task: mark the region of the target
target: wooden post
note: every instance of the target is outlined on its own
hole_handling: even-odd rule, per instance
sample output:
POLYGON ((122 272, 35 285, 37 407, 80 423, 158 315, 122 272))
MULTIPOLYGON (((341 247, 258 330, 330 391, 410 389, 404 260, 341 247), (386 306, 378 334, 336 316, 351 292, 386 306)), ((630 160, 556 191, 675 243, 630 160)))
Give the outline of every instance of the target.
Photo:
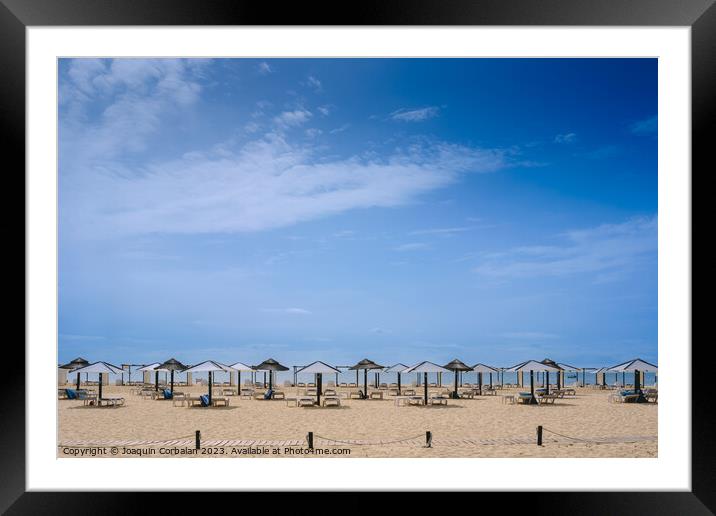
POLYGON ((201 435, 199 430, 196 430, 195 433, 195 449, 200 449, 201 443, 201 435))
POLYGON ((313 444, 313 432, 311 431, 309 431, 307 435, 307 441, 308 447, 309 449, 313 449, 314 445, 313 444))
POLYGON ((432 435, 431 431, 426 431, 426 446, 427 448, 431 448, 432 446, 432 435))
POLYGON ((538 446, 542 446, 543 428, 542 426, 538 426, 537 429, 537 444, 538 446))

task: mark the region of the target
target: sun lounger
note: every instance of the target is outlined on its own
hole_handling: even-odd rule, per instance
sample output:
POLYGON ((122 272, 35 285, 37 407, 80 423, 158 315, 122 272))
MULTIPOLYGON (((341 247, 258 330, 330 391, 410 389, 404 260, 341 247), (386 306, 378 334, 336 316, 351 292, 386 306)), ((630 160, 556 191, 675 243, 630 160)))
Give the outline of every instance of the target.
POLYGON ((223 396, 236 396, 237 392, 235 388, 231 387, 232 388, 223 388, 221 392, 223 396))
POLYGON ((297 398, 297 405, 300 407, 310 406, 314 406, 315 404, 315 399, 312 397, 306 396, 302 396, 297 398))
POLYGON ((306 387, 306 384, 303 382, 298 382, 297 385, 299 387, 306 387))
POLYGON ((327 397, 334 397, 338 395, 334 389, 326 389, 323 394, 327 397))
POLYGON ((307 386, 311 388, 315 388, 316 386, 316 384, 312 382, 309 382, 307 386))
POLYGON ((381 391, 372 391, 369 396, 371 400, 372 399, 380 399, 380 400, 384 399, 383 396, 383 392, 381 391))
POLYGON ((329 396, 322 399, 322 403, 324 407, 333 406, 340 406, 341 404, 340 398, 339 398, 335 396, 329 396))
POLYGON ((433 396, 429 398, 429 401, 430 405, 447 405, 448 403, 448 398, 440 396, 433 396))
POLYGON ((388 395, 391 396, 398 396, 400 393, 397 388, 391 388, 389 389, 388 390, 388 395))
POLYGON ((379 388, 380 389, 388 389, 388 387, 387 383, 380 383, 379 388))
POLYGON ((230 402, 228 397, 212 397, 212 406, 216 407, 219 406, 223 406, 228 407, 230 402))
POLYGON ((272 399, 277 400, 282 400, 286 397, 284 392, 280 391, 274 391, 272 395, 272 399))
POLYGON ((409 396, 408 399, 408 404, 411 405, 423 405, 424 403, 424 398, 421 396, 409 396))
POLYGON ((305 394, 308 396, 316 396, 317 394, 317 389, 315 388, 307 388, 305 394))
POLYGON ((253 399, 256 400, 264 400, 266 391, 258 391, 258 390, 253 392, 253 399))
POLYGON ((349 395, 349 399, 362 399, 362 396, 361 391, 350 391, 349 395))
POLYGON ((344 382, 342 382, 341 384, 340 382, 340 387, 343 388, 348 387, 348 384, 344 382))
POLYGON ((549 394, 545 394, 538 396, 537 395, 537 400, 540 405, 549 404, 554 404, 555 400, 559 398, 560 396, 559 394, 551 393, 549 394))
POLYGON ((461 399, 474 399, 475 395, 474 390, 470 389, 466 390, 458 391, 458 394, 461 399))
POLYGON ((415 396, 416 394, 415 390, 413 389, 405 389, 404 391, 403 389, 403 394, 407 396, 415 396))
POLYGON ((518 393, 516 398, 517 402, 523 404, 530 404, 533 397, 530 392, 524 393, 526 392, 522 392, 518 393))
POLYGON ((243 388, 240 390, 240 394, 241 398, 245 398, 250 399, 253 397, 255 391, 253 389, 243 388))

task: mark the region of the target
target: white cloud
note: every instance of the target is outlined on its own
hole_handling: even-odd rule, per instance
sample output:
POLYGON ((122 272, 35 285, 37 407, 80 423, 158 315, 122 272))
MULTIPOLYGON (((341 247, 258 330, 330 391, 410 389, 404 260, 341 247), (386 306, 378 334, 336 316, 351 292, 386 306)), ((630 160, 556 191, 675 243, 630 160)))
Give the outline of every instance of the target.
POLYGON ((574 133, 566 133, 564 134, 560 134, 556 135, 554 139, 555 143, 572 143, 576 142, 578 136, 574 133))
POLYGON ((473 229, 472 227, 454 227, 452 228, 436 228, 432 229, 416 230, 409 233, 409 234, 414 235, 429 235, 433 234, 438 235, 450 235, 464 232, 469 231, 473 229))
POLYGON ((657 250, 657 216, 634 218, 619 224, 607 224, 587 229, 570 231, 560 236, 566 242, 561 245, 538 245, 514 248, 504 252, 483 255, 483 262, 473 270, 482 275, 499 278, 517 278, 554 276, 567 276, 577 274, 595 274, 601 282, 608 277, 613 280, 621 277, 622 272, 633 269, 654 256, 657 250))
POLYGON ((433 118, 439 115, 439 108, 434 106, 430 107, 415 109, 408 109, 402 108, 391 113, 390 118, 401 121, 416 122, 433 118))
POLYGON ((312 117, 312 112, 301 108, 295 110, 282 112, 281 114, 274 118, 274 122, 281 128, 288 128, 298 126, 304 124, 312 117))
POLYGON ((291 308, 268 308, 261 310, 269 313, 281 313, 293 315, 309 315, 313 313, 308 310, 301 308, 289 307, 291 308))
POLYGON ((416 242, 414 243, 408 243, 397 246, 393 248, 396 251, 400 251, 400 252, 420 250, 428 249, 430 246, 425 243, 416 242))
POLYGON ((637 134, 652 134, 657 132, 658 126, 658 115, 653 116, 636 122, 631 125, 630 129, 632 133, 637 134))
POLYGON ((322 84, 320 80, 313 76, 309 76, 306 81, 306 85, 311 88, 315 90, 317 92, 322 91, 322 84))
POLYGON ((274 72, 274 70, 267 62, 263 61, 258 64, 258 70, 261 75, 266 75, 274 72))
POLYGON ((327 116, 330 115, 331 111, 331 106, 327 105, 323 106, 319 106, 317 109, 323 116, 327 116))

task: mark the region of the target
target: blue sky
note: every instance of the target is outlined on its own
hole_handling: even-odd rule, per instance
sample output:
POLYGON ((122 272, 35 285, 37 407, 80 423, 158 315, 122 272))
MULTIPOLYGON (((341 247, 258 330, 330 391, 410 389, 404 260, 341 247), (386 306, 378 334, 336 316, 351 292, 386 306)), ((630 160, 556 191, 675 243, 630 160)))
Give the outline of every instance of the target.
POLYGON ((550 358, 580 366, 612 365, 637 356, 657 362, 657 63, 655 59, 330 59, 107 60, 83 59, 59 62, 59 361, 82 357, 119 363, 146 363, 174 356, 187 364, 205 360, 256 363, 270 356, 289 366, 319 360, 349 365, 365 357, 384 363, 461 360, 507 366, 528 359, 550 358))

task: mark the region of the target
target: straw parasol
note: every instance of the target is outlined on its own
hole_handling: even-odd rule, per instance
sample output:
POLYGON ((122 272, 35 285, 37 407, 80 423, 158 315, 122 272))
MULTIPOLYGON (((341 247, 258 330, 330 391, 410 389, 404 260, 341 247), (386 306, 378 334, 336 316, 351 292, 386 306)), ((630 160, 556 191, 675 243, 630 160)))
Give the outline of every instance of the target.
POLYGON ((367 380, 367 374, 368 370, 379 369, 384 369, 384 366, 379 365, 368 359, 364 359, 359 362, 353 366, 348 369, 353 370, 364 370, 364 386, 363 399, 368 399, 367 380))
POLYGON ((399 363, 385 369, 384 372, 387 373, 397 373, 397 377, 398 395, 401 391, 401 374, 407 370, 409 367, 401 363, 399 363))
POLYGON ((490 380, 492 384, 492 373, 498 373, 498 369, 492 367, 481 363, 473 365, 472 370, 477 373, 477 382, 480 395, 482 395, 482 373, 490 374, 490 380))
POLYGON ((459 372, 472 371, 473 369, 465 364, 461 361, 457 359, 454 359, 443 367, 453 372, 454 374, 454 390, 452 394, 452 399, 458 399, 458 378, 459 372))
POLYGON ((171 358, 158 366, 156 369, 161 370, 165 370, 170 372, 170 392, 173 397, 174 379, 174 375, 175 371, 183 372, 187 367, 177 360, 173 358, 171 358))
POLYGON ((240 362, 237 362, 229 366, 231 369, 236 370, 238 374, 237 381, 237 388, 241 390, 241 371, 249 372, 253 372, 255 370, 250 366, 240 362))
POLYGON ((269 390, 273 389, 272 388, 273 373, 276 371, 285 371, 289 369, 289 368, 282 365, 275 360, 270 358, 260 364, 253 367, 254 370, 261 371, 269 371, 269 390))
POLYGON ((208 397, 209 401, 208 405, 211 406, 212 398, 212 374, 215 372, 232 372, 231 367, 211 360, 208 360, 183 370, 186 373, 208 372, 208 397))
MULTIPOLYGON (((89 365, 89 362, 83 358, 79 357, 66 364, 59 367, 63 369, 68 369, 72 372, 79 368, 89 365)), ((80 389, 81 380, 80 373, 77 373, 77 381, 76 385, 77 389, 80 389)))
POLYGON ((102 386, 103 374, 122 374, 123 370, 120 368, 105 362, 100 361, 73 370, 73 372, 82 373, 98 373, 99 377, 98 388, 98 399, 102 399, 102 386))
POLYGON ((645 402, 646 400, 643 396, 640 383, 639 374, 641 372, 653 372, 658 373, 658 367, 640 358, 636 358, 613 367, 609 368, 609 371, 627 373, 625 372, 630 372, 634 373, 634 392, 640 395, 636 402, 645 402))
POLYGON ((550 365, 533 360, 524 362, 507 369, 510 372, 521 372, 530 371, 530 381, 531 395, 530 404, 538 404, 534 394, 534 372, 537 371, 547 372, 551 371, 555 372, 560 370, 550 365))
POLYGON ((322 392, 322 374, 333 374, 341 372, 336 368, 320 361, 316 361, 298 370, 297 373, 308 373, 317 375, 317 405, 320 406, 320 400, 322 392))
POLYGON ((443 367, 428 361, 424 361, 409 368, 409 369, 403 372, 408 373, 424 373, 424 401, 426 407, 428 403, 428 373, 438 373, 449 372, 449 370, 443 367))

